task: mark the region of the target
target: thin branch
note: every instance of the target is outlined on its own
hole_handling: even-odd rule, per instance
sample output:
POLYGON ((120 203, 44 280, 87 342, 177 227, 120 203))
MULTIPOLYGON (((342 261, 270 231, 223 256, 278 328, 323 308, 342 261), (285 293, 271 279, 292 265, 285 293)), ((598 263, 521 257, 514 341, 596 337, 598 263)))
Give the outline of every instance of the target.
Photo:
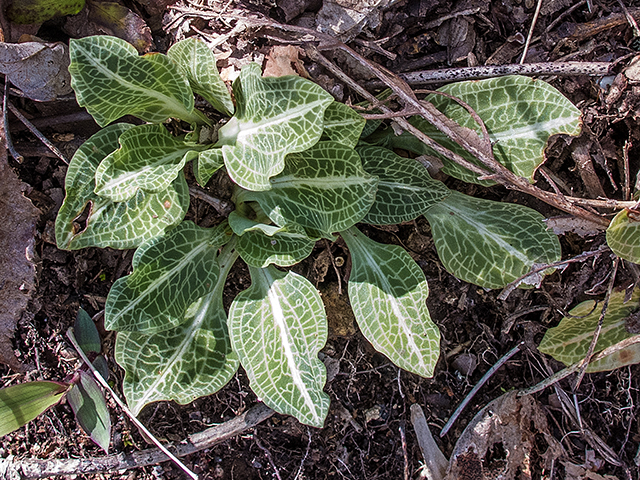
MULTIPOLYGON (((50 477, 58 475, 84 475, 97 473, 114 472, 151 465, 155 465, 170 460, 163 452, 156 448, 151 448, 130 454, 120 454, 82 459, 18 459, 12 458, 0 459, 0 478, 7 478, 32 479, 50 477)), ((186 441, 173 447, 176 456, 181 457, 210 448, 214 445, 232 438, 270 418, 275 412, 265 405, 260 403, 241 415, 226 422, 203 431, 189 436, 186 441)))
POLYGON ((574 393, 578 390, 587 368, 589 360, 594 353, 596 344, 601 332, 604 319, 606 314, 613 289, 620 260, 620 259, 617 255, 613 262, 613 269, 608 288, 599 318, 597 326, 594 332, 586 355, 585 356, 585 361, 580 369, 574 384, 573 389, 574 393))
POLYGON ((61 160, 68 165, 69 162, 59 149, 48 140, 26 117, 7 99, 6 101, 6 105, 9 109, 39 140, 52 152, 61 160))
POLYGON ((3 115, 4 131, 6 147, 9 151, 12 156, 18 163, 22 163, 25 158, 16 151, 12 141, 9 127, 8 116, 8 80, 5 75, 4 93, 3 100, 3 115))
POLYGON ((533 34, 539 15, 543 1, 544 0, 538 0, 538 1, 532 22, 528 34, 524 47, 521 59, 519 64, 524 64, 527 53, 532 40, 533 34))
POLYGON ((97 382, 110 393, 112 398, 136 426, 173 462, 184 472, 191 478, 198 480, 198 476, 193 472, 168 450, 162 444, 146 427, 143 423, 139 421, 126 405, 113 390, 101 374, 87 357, 82 349, 76 340, 73 332, 73 328, 69 328, 67 332, 67 337, 81 358, 91 371, 97 382))
POLYGON ((213 207, 221 216, 226 216, 230 213, 233 208, 228 202, 219 199, 210 195, 202 190, 192 186, 189 189, 189 193, 193 196, 207 203, 213 207))
POLYGON ((521 342, 496 362, 485 374, 469 393, 455 411, 440 432, 440 438, 446 435, 451 427, 455 422, 463 410, 479 390, 489 379, 495 372, 521 349, 525 342, 521 342))

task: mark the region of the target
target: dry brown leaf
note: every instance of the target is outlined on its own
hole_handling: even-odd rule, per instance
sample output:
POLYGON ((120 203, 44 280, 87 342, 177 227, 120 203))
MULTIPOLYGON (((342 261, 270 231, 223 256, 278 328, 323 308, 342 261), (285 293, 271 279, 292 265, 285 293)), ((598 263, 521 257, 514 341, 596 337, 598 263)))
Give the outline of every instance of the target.
POLYGON ((52 101, 61 96, 71 93, 70 76, 68 72, 69 57, 66 45, 62 43, 49 43, 27 42, 18 44, 12 43, 0 43, 0 73, 7 75, 11 83, 31 99, 38 101, 52 101))
POLYGON ((325 0, 321 9, 317 16, 317 21, 318 29, 323 32, 341 36, 343 40, 349 39, 358 35, 366 25, 375 29, 380 22, 383 9, 389 4, 389 0, 325 0))
MULTIPOLYGON (((29 300, 35 289, 35 266, 33 262, 35 223, 40 213, 22 193, 25 187, 7 163, 6 149, 2 148, 0 154, 0 223, 3 227, 0 231, 0 362, 7 365, 15 371, 24 371, 25 367, 16 357, 13 349, 12 342, 16 327, 29 300)), ((4 130, 0 123, 0 143, 5 144, 4 130)))
POLYGON ((276 46, 272 47, 266 59, 263 75, 265 77, 278 77, 288 75, 299 75, 304 72, 304 67, 299 59, 300 49, 292 45, 285 46, 276 46))
POLYGON ((473 419, 460 437, 451 456, 446 480, 497 478, 507 480, 514 479, 517 472, 520 478, 531 478, 532 465, 531 464, 532 454, 543 439, 548 445, 546 452, 537 452, 538 456, 544 458, 547 468, 553 460, 560 458, 564 453, 562 446, 549 432, 545 414, 534 398, 530 396, 517 397, 517 392, 510 392, 487 404, 473 419), (502 458, 497 458, 494 446, 501 445, 506 455, 502 458), (491 462, 487 457, 493 453, 491 462))

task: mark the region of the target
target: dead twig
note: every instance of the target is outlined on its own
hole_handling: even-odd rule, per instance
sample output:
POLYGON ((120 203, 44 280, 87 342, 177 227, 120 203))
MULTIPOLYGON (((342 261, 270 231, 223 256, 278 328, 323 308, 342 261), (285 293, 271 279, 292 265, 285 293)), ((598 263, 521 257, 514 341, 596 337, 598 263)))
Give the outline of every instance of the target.
POLYGON ((213 207, 221 216, 226 216, 230 213, 233 208, 228 202, 219 199, 210 195, 202 190, 191 186, 189 190, 190 195, 203 201, 207 203, 213 207))
MULTIPOLYGON (((152 448, 129 454, 121 454, 82 459, 18 459, 12 458, 0 459, 0 478, 15 479, 32 479, 50 477, 58 475, 84 475, 96 473, 113 472, 162 463, 169 460, 163 452, 156 448, 152 448)), ((176 456, 181 457, 206 449, 240 434, 245 431, 256 426, 273 415, 274 411, 261 403, 231 420, 198 433, 189 436, 186 441, 173 447, 176 456)))
POLYGON ((539 16, 541 7, 544 0, 538 0, 532 23, 530 27, 526 41, 524 47, 521 59, 519 63, 524 64, 533 35, 534 30, 539 16))
POLYGON ((479 390, 499 368, 503 365, 521 349, 525 342, 521 342, 517 346, 513 348, 502 357, 491 367, 474 387, 465 398, 461 404, 457 408, 452 415, 449 420, 442 429, 440 433, 440 437, 446 435, 461 413, 467 405, 479 390))
POLYGON ((591 356, 593 355, 597 341, 599 337, 610 299, 612 293, 620 260, 620 259, 617 255, 613 261, 613 268, 610 280, 596 329, 593 334, 592 339, 585 357, 585 361, 581 367, 578 374, 573 387, 574 393, 578 390, 587 368, 591 356))
POLYGON ((16 151, 11 138, 8 119, 8 81, 5 75, 4 93, 3 100, 3 115, 4 131, 6 147, 12 156, 18 163, 22 163, 25 158, 16 151))

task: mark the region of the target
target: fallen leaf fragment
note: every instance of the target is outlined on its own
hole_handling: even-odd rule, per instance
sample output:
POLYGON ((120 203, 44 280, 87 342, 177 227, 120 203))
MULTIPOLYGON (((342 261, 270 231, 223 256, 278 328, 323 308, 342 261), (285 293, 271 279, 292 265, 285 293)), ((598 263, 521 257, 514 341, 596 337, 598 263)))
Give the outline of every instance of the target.
POLYGON ((304 75, 305 71, 302 63, 299 58, 299 48, 291 45, 285 46, 276 46, 272 47, 267 57, 263 73, 263 77, 278 77, 288 75, 304 75))
POLYGON ((533 397, 525 396, 518 398, 516 391, 505 394, 485 406, 471 421, 458 440, 451 456, 446 480, 500 478, 507 480, 518 478, 532 478, 531 456, 541 444, 547 443, 547 451, 537 452, 537 456, 543 457, 546 469, 550 466, 552 461, 564 457, 564 448, 551 434, 548 427, 545 413, 533 397), (504 457, 497 458, 495 454, 497 445, 501 445, 505 453, 504 457), (488 457, 493 454, 490 463, 488 457))
POLYGON ((56 17, 77 14, 84 6, 86 0, 14 0, 7 9, 7 16, 10 21, 20 24, 39 24, 56 17))
MULTIPOLYGON (((13 350, 12 341, 17 324, 32 294, 35 290, 36 272, 33 260, 35 224, 40 211, 34 207, 30 200, 22 195, 25 185, 20 181, 7 162, 6 150, 2 148, 0 154, 0 223, 3 227, 0 231, 0 362, 17 372, 24 371, 25 367, 17 358, 13 350)), ((0 125, 0 142, 5 143, 4 129, 0 125)))
POLYGON ((67 47, 62 43, 49 43, 28 42, 19 44, 11 43, 0 43, 0 73, 4 73, 12 84, 33 100, 40 101, 52 101, 71 92, 70 76, 68 72, 69 58, 67 47))

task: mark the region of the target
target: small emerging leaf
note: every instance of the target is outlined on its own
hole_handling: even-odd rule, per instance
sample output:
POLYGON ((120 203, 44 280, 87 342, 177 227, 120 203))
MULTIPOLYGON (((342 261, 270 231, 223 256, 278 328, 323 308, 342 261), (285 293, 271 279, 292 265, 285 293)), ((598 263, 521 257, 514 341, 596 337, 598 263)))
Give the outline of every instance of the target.
POLYGON ((100 336, 94 322, 84 309, 80 308, 74 325, 74 335, 79 345, 85 354, 96 353, 101 353, 101 341, 100 336))
POLYGON ((172 136, 163 125, 147 124, 134 127, 121 134, 119 138, 120 148, 103 159, 96 171, 95 178, 96 184, 95 193, 114 202, 124 202, 134 197, 139 190, 154 193, 166 190, 182 171, 185 163, 198 156, 199 151, 204 150, 206 146, 188 142, 182 138, 172 136))
POLYGON ((149 403, 164 400, 173 400, 180 404, 186 404, 199 397, 213 394, 225 385, 235 373, 239 364, 237 356, 232 352, 227 327, 227 319, 223 305, 223 291, 228 272, 237 258, 237 254, 225 255, 224 251, 218 259, 220 273, 216 286, 212 292, 194 302, 187 310, 184 321, 180 326, 155 334, 148 335, 135 332, 122 332, 117 335, 115 350, 116 361, 126 371, 122 390, 135 416, 149 403))
POLYGON ((350 107, 340 102, 335 101, 329 105, 324 114, 324 134, 331 140, 349 147, 353 148, 357 145, 366 122, 365 119, 350 107))
POLYGON ((215 56, 209 47, 202 41, 194 37, 190 37, 175 44, 168 49, 167 56, 176 63, 187 78, 193 91, 203 97, 218 111, 229 116, 234 113, 234 105, 228 90, 218 73, 215 56))
POLYGON ((389 150, 380 147, 364 145, 356 149, 362 160, 363 168, 369 173, 378 177, 379 181, 375 201, 363 221, 371 224, 386 225, 396 224, 413 220, 424 213, 429 208, 449 195, 450 191, 442 182, 432 179, 426 169, 415 160, 401 157, 389 150))
POLYGON ((267 405, 279 413, 293 415, 301 422, 318 428, 322 427, 329 409, 329 396, 322 390, 326 380, 326 371, 324 365, 318 358, 318 353, 327 340, 327 324, 325 311, 318 292, 305 278, 292 272, 284 273, 272 267, 261 269, 250 267, 252 284, 250 288, 242 292, 234 299, 229 312, 229 331, 233 348, 246 372, 252 389, 267 405))
MULTIPOLYGON (((566 365, 571 365, 584 359, 587 353, 601 314, 601 305, 592 300, 581 303, 570 311, 568 316, 563 318, 558 326, 548 329, 538 348, 542 352, 551 356, 566 365)), ((603 321, 602 329, 598 338, 594 354, 625 339, 634 335, 626 330, 627 317, 637 312, 640 307, 640 293, 637 288, 629 302, 624 302, 625 292, 612 292, 603 321)), ((587 368, 587 372, 598 372, 611 370, 640 362, 640 345, 635 344, 590 364, 587 368)))
POLYGON ((426 210, 425 215, 431 226, 434 241, 439 257, 447 270, 461 280, 487 288, 502 288, 532 270, 535 266, 544 265, 559 261, 561 253, 558 237, 547 229, 542 215, 527 207, 509 203, 503 203, 471 197, 458 192, 452 192, 450 196, 426 210))
POLYGON ((200 153, 200 154, 193 164, 194 175, 198 183, 202 186, 206 186, 212 175, 222 167, 224 166, 224 157, 220 148, 211 148, 200 153))
POLYGON ((309 234, 331 238, 331 233, 347 229, 362 220, 374 201, 378 179, 365 171, 355 150, 332 141, 321 141, 306 151, 288 156, 285 171, 270 180, 271 189, 263 192, 243 192, 246 199, 257 201, 272 221, 278 225, 285 225, 295 223, 305 228, 309 234))
POLYGON ((118 139, 122 133, 134 126, 127 124, 114 124, 103 129, 94 135, 79 148, 70 163, 65 181, 66 196, 56 219, 56 240, 59 248, 73 250, 91 246, 121 248, 135 248, 145 241, 160 235, 169 227, 174 225, 183 219, 189 204, 188 188, 182 172, 167 190, 152 194, 140 191, 129 201, 116 203, 95 194, 95 172, 100 162, 119 147, 118 139))
POLYGON ((354 227, 341 234, 351 252, 352 268, 348 284, 349 299, 359 327, 363 334, 376 350, 387 356, 393 363, 407 371, 426 377, 431 377, 438 359, 440 334, 438 329, 431 319, 427 307, 428 285, 423 272, 403 248, 396 245, 383 245, 370 240, 354 227))
POLYGON ((160 123, 172 116, 191 123, 207 123, 206 118, 195 110, 193 94, 186 79, 175 64, 162 54, 148 54, 141 57, 132 45, 123 40, 108 36, 93 36, 70 40, 70 54, 71 62, 69 69, 79 105, 85 107, 100 126, 104 126, 125 115, 132 115, 150 123, 160 123))
POLYGON ((621 211, 614 217, 606 231, 606 236, 607 244, 615 254, 624 259, 633 263, 640 263, 640 215, 637 211, 625 209, 621 211))
POLYGON ((133 259, 133 273, 116 281, 110 291, 105 306, 105 328, 112 330, 145 333, 149 334, 171 329, 185 322, 185 311, 194 301, 212 291, 218 279, 219 269, 216 260, 217 249, 229 240, 226 223, 211 229, 200 228, 188 220, 161 236, 141 246, 135 253, 133 259))
POLYGON ((243 259, 248 265, 259 268, 263 268, 273 264, 284 267, 295 265, 310 255, 315 242, 307 236, 302 228, 294 224, 283 227, 263 224, 241 216, 235 211, 229 215, 229 223, 234 232, 239 236, 237 249, 243 259))
POLYGON ((66 398, 74 413, 77 421, 90 438, 108 454, 111 430, 111 421, 109 411, 102 390, 89 373, 80 370, 79 375, 79 382, 75 383, 72 388, 68 391, 66 398))
POLYGON ((13 431, 31 421, 50 407, 58 403, 64 394, 68 390, 69 385, 63 383, 48 381, 34 381, 0 389, 0 437, 13 431))
POLYGON ((231 179, 243 188, 256 191, 268 190, 271 186, 268 179, 283 171, 287 154, 301 152, 309 148, 319 140, 323 130, 323 112, 334 99, 320 87, 308 80, 295 76, 261 78, 260 65, 253 63, 244 67, 233 85, 233 89, 237 104, 236 114, 227 124, 220 128, 218 146, 222 146, 225 165, 231 179))

